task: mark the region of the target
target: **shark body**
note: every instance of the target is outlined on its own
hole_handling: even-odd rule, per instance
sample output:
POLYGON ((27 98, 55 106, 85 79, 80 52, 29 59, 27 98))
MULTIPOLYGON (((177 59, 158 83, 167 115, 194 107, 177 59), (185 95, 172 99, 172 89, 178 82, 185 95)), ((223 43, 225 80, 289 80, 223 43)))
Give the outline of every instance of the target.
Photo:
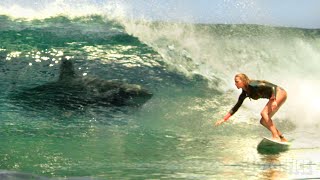
POLYGON ((151 98, 154 95, 146 89, 136 84, 130 84, 118 81, 108 80, 92 77, 86 77, 78 76, 75 71, 72 62, 64 59, 61 63, 59 78, 57 81, 51 82, 29 89, 23 91, 19 93, 19 97, 25 100, 36 104, 38 103, 53 104, 61 106, 69 106, 74 107, 91 105, 108 106, 141 106, 151 98))

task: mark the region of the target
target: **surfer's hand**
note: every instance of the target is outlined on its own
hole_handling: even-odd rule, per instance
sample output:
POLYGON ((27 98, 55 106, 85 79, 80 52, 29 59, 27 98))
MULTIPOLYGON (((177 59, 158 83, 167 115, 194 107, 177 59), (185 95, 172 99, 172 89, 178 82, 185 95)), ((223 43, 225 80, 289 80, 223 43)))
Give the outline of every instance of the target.
POLYGON ((218 120, 215 124, 215 126, 218 126, 224 122, 226 121, 223 119, 220 120, 218 120))
POLYGON ((273 112, 277 107, 277 103, 275 99, 272 103, 271 108, 273 112))

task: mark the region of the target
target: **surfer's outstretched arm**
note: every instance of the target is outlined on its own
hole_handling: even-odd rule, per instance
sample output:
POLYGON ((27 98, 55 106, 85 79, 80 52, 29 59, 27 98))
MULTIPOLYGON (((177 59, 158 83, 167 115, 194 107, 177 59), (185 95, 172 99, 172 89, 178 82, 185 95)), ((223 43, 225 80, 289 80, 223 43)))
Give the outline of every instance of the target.
POLYGON ((215 126, 218 126, 229 119, 232 115, 228 112, 223 119, 216 121, 215 126))
POLYGON ((237 102, 233 108, 225 115, 223 119, 219 120, 215 123, 215 126, 217 126, 228 120, 233 114, 235 114, 242 104, 246 97, 247 97, 245 92, 243 90, 239 97, 237 102))

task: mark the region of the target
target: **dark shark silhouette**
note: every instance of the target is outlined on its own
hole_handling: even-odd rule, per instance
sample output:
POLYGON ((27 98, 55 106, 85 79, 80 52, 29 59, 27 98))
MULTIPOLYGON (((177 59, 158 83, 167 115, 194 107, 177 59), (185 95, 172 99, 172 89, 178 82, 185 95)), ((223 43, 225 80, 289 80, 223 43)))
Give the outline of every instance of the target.
POLYGON ((57 81, 38 86, 37 87, 25 90, 15 96, 28 102, 34 104, 45 104, 43 105, 53 104, 65 107, 75 107, 91 105, 108 106, 141 106, 151 98, 153 94, 146 89, 136 84, 130 84, 122 82, 110 80, 106 80, 92 77, 86 77, 78 76, 74 70, 73 63, 69 60, 63 59, 61 63, 59 79, 57 81))

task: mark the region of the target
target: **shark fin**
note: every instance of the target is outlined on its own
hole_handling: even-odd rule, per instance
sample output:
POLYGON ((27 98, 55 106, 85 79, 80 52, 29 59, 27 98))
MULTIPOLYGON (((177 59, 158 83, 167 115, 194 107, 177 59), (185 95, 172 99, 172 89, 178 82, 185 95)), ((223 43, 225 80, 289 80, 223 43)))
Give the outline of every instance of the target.
POLYGON ((63 58, 61 62, 59 78, 59 82, 60 81, 68 79, 77 77, 76 76, 76 72, 75 74, 73 63, 71 61, 64 58, 63 58))

